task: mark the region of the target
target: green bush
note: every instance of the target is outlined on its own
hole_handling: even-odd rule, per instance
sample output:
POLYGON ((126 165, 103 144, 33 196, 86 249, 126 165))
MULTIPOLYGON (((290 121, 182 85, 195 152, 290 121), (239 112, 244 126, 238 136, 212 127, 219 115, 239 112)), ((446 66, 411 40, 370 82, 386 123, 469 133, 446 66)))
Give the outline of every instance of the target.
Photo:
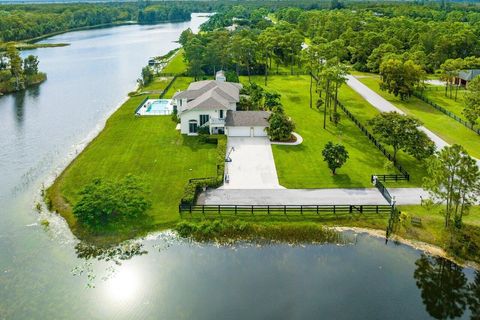
POLYGON ((202 188, 207 187, 218 187, 217 179, 213 178, 205 178, 193 179, 188 182, 185 187, 183 195, 181 200, 181 204, 194 204, 198 195, 202 189, 202 188))
POLYGON ((275 112, 270 115, 269 121, 269 126, 267 129, 268 134, 271 140, 276 141, 289 141, 291 138, 291 134, 295 128, 294 122, 288 117, 284 114, 280 112, 275 112))
POLYGON ((80 223, 90 229, 100 229, 112 223, 121 223, 142 217, 150 206, 150 202, 145 197, 145 193, 143 185, 136 176, 128 175, 120 181, 108 181, 99 179, 95 179, 80 192, 81 198, 75 205, 73 209, 73 213, 80 223))

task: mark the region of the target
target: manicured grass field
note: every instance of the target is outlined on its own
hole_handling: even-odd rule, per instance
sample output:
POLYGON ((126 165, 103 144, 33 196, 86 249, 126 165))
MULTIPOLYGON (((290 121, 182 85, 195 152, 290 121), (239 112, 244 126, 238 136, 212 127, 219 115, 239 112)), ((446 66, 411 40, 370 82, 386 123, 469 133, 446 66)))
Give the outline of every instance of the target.
POLYGON ((178 77, 173 84, 165 94, 164 98, 168 99, 172 97, 178 91, 187 89, 188 85, 195 80, 191 77, 178 77))
MULTIPOLYGON (((380 112, 364 99, 355 91, 346 85, 340 86, 339 95, 339 99, 346 107, 369 131, 373 133, 373 131, 371 127, 367 125, 367 121, 379 114, 380 112)), ((407 171, 410 174, 411 182, 394 183, 388 182, 387 186, 421 186, 423 178, 426 174, 426 172, 424 164, 413 157, 400 150, 397 154, 397 160, 407 171)), ((393 150, 390 146, 383 144, 386 149, 393 155, 393 150)))
POLYGON ((185 62, 184 59, 184 49, 182 48, 177 51, 175 55, 169 63, 162 71, 163 73, 167 73, 180 74, 186 71, 187 67, 185 62))
MULTIPOLYGON (((388 173, 396 173, 383 168, 386 160, 383 155, 363 134, 352 122, 344 116, 337 128, 328 121, 327 130, 323 129, 323 113, 315 108, 309 109, 309 80, 307 76, 270 76, 267 89, 281 94, 286 113, 291 116, 296 124, 296 131, 304 138, 304 142, 298 146, 285 146, 273 145, 272 148, 280 184, 288 188, 321 188, 344 187, 371 187, 370 178, 371 174, 388 173), (331 174, 326 164, 323 160, 322 151, 328 141, 344 144, 349 153, 350 157, 344 167, 340 168, 335 176, 331 174)), ((252 80, 263 86, 263 77, 253 77, 252 80)), ((404 182, 398 185, 407 186, 412 184, 404 182)), ((248 78, 242 77, 242 82, 246 83, 248 78)))
POLYGON ((141 89, 142 92, 155 91, 161 92, 164 88, 165 89, 168 84, 172 79, 174 77, 157 77, 148 85, 146 86, 141 89))
MULTIPOLYGON (((445 96, 445 86, 440 86, 428 85, 426 89, 423 91, 423 95, 432 101, 458 116, 463 119, 466 120, 463 114, 464 104, 464 95, 467 90, 459 90, 458 93, 457 100, 449 97, 451 95, 445 96)), ((455 90, 453 96, 453 98, 455 94, 455 90)))
POLYGON ((463 146, 469 153, 472 157, 480 158, 480 136, 448 116, 437 110, 428 104, 415 97, 411 97, 408 101, 403 101, 399 98, 385 91, 380 90, 379 86, 380 78, 376 75, 359 77, 359 80, 387 100, 406 113, 415 117, 425 124, 423 125, 450 144, 458 144, 463 146))
POLYGON ((116 230, 111 237, 118 238, 130 238, 144 231, 170 226, 180 218, 178 212, 178 205, 183 189, 189 178, 211 176, 216 175, 216 167, 215 163, 216 151, 216 145, 202 143, 198 138, 181 135, 175 128, 175 124, 169 116, 141 117, 134 117, 134 111, 145 96, 138 96, 130 99, 114 113, 107 123, 105 128, 58 178, 52 187, 48 189, 48 196, 51 200, 55 210, 59 211, 66 219, 74 232, 78 235, 82 236, 82 230, 77 225, 71 209, 73 205, 79 200, 79 192, 95 178, 118 179, 130 173, 141 177, 144 181, 148 190, 146 196, 152 202, 152 206, 148 213, 151 219, 138 225, 133 225, 127 230, 116 230))

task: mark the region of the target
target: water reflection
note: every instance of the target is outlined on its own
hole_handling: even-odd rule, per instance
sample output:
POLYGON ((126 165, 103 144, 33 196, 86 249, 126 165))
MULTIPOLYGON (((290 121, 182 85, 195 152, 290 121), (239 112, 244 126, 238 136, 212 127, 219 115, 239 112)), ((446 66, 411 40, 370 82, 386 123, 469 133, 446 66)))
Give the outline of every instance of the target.
POLYGON ((471 311, 472 315, 471 314, 471 319, 480 319, 480 271, 476 271, 475 274, 475 278, 473 282, 469 285, 470 294, 468 298, 469 307, 471 311))
POLYGON ((433 317, 437 319, 445 319, 461 317, 466 310, 467 304, 472 312, 471 319, 479 319, 480 313, 479 303, 480 295, 480 274, 477 270, 475 280, 469 285, 463 270, 460 266, 449 260, 438 257, 430 257, 423 255, 415 262, 416 268, 414 275, 417 286, 421 291, 421 297, 428 313, 433 317))
POLYGON ((18 126, 21 127, 23 123, 24 119, 24 112, 25 103, 26 91, 21 91, 14 94, 14 101, 15 117, 15 121, 18 126))

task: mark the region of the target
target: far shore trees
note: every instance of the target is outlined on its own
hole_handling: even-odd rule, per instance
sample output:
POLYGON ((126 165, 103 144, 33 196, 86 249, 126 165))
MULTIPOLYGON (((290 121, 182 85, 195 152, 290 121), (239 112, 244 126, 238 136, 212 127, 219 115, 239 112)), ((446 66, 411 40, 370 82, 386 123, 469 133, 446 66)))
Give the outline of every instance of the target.
POLYGON ((145 197, 145 192, 144 187, 139 178, 132 175, 128 175, 119 181, 110 181, 99 179, 95 179, 80 192, 80 199, 75 205, 73 209, 74 215, 82 225, 90 229, 96 230, 100 230, 110 224, 120 224, 134 218, 142 218, 146 211, 150 207, 150 203, 145 197))
POLYGON ((399 59, 390 58, 382 62, 380 66, 380 73, 381 79, 380 88, 385 91, 387 91, 395 96, 400 96, 401 100, 408 100, 416 88, 420 87, 425 77, 425 72, 421 67, 410 60, 405 61, 405 62, 399 59))
POLYGON ((424 186, 435 199, 445 202, 446 206, 444 211, 445 221, 445 227, 449 227, 453 217, 456 227, 461 227, 463 216, 467 213, 469 209, 480 197, 480 172, 476 160, 470 157, 465 149, 461 146, 455 144, 444 148, 436 154, 436 156, 429 160, 427 168, 428 175, 424 179, 424 186))
POLYGON ((348 152, 343 145, 339 144, 334 144, 333 142, 329 141, 325 146, 322 152, 323 157, 332 173, 334 175, 336 174, 336 170, 342 167, 345 163, 349 157, 348 152))
POLYGON ((480 117, 480 76, 475 77, 468 85, 468 90, 465 94, 465 107, 463 113, 469 122, 473 125, 475 125, 480 117))
POLYGON ((412 117, 400 114, 396 112, 389 112, 387 113, 381 113, 368 122, 373 128, 373 132, 379 136, 379 140, 393 147, 393 162, 395 162, 399 150, 403 150, 419 160, 422 160, 427 158, 433 154, 435 150, 435 145, 422 130, 417 129, 422 123, 418 120, 412 117))

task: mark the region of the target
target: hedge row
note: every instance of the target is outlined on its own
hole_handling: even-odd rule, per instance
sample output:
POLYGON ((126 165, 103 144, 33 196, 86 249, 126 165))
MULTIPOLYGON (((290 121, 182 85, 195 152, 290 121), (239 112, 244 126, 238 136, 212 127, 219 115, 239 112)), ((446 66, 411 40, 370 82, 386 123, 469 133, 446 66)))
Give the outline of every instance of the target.
POLYGON ((225 161, 227 141, 225 135, 220 135, 216 136, 210 136, 206 139, 205 143, 215 143, 217 146, 216 165, 217 169, 217 173, 216 177, 210 177, 198 178, 190 179, 184 188, 184 192, 180 202, 182 204, 194 204, 198 196, 202 189, 208 187, 212 188, 216 188, 222 185, 224 177, 225 161))

